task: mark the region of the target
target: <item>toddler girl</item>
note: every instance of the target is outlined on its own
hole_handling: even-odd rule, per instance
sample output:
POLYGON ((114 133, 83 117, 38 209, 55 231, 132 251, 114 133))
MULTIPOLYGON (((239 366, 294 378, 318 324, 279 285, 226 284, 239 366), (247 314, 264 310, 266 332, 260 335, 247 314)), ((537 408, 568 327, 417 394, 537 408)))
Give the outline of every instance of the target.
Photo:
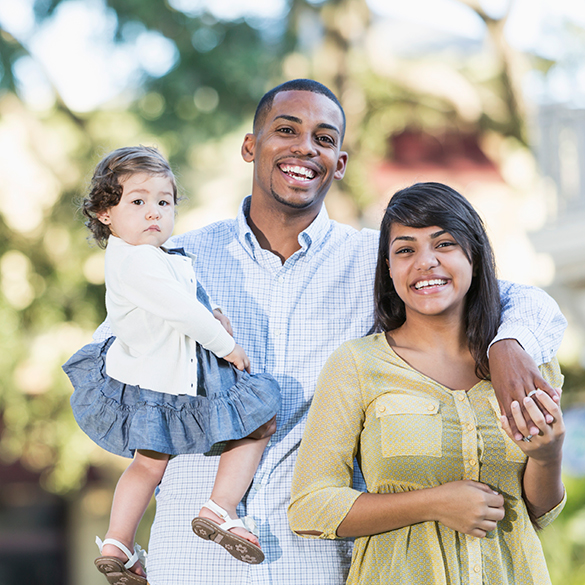
POLYGON ((117 149, 101 160, 94 173, 89 194, 83 201, 83 213, 88 219, 87 224, 99 246, 107 246, 105 264, 106 306, 113 336, 105 342, 109 348, 104 361, 100 356, 103 344, 92 343, 75 354, 63 367, 76 389, 70 401, 78 424, 98 445, 116 454, 135 458, 117 483, 106 540, 95 539, 103 555, 94 562, 111 584, 126 579, 124 583, 146 584, 145 572, 139 560, 139 547, 132 551, 136 529, 171 455, 207 452, 215 442, 229 441, 221 457, 211 498, 192 522, 196 535, 219 543, 235 557, 247 563, 261 563, 264 557, 250 519, 236 519, 236 507, 248 488, 270 436, 275 432, 275 415, 280 405, 280 387, 268 374, 249 375, 250 365, 246 352, 232 339, 229 321, 217 310, 212 312, 207 295, 194 276, 191 258, 182 251, 166 250, 163 245, 173 232, 177 190, 175 178, 166 159, 154 148, 140 146, 117 149))

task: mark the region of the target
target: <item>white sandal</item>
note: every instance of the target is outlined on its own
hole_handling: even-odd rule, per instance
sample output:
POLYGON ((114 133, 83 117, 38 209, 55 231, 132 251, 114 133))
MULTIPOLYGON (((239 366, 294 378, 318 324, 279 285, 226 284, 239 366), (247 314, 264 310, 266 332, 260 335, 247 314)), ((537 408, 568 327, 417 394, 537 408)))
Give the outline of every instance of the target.
POLYGON ((248 531, 257 536, 257 529, 254 520, 250 517, 232 519, 226 511, 210 499, 204 506, 211 510, 225 521, 220 525, 207 518, 197 517, 192 521, 192 529, 196 535, 206 540, 209 540, 218 544, 225 548, 227 552, 237 559, 250 564, 258 564, 265 560, 265 556, 260 547, 241 537, 229 531, 231 528, 238 527, 243 528, 248 531))
POLYGON ((145 568, 147 553, 139 545, 135 544, 133 554, 123 543, 111 538, 107 538, 102 542, 100 538, 96 536, 96 543, 101 553, 104 545, 107 544, 115 546, 123 552, 128 558, 127 562, 123 563, 121 559, 115 557, 105 556, 99 557, 94 561, 97 569, 105 575, 110 585, 148 585, 147 579, 129 570, 138 560, 145 568))

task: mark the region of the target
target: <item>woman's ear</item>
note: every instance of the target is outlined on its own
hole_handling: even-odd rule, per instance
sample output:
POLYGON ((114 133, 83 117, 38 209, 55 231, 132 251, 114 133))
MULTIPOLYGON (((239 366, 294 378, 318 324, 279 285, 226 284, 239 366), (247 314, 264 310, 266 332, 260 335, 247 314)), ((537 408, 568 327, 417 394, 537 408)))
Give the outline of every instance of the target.
POLYGON ((111 221, 110 217, 109 210, 104 210, 99 212, 98 213, 97 211, 96 216, 99 221, 105 225, 110 225, 111 221))

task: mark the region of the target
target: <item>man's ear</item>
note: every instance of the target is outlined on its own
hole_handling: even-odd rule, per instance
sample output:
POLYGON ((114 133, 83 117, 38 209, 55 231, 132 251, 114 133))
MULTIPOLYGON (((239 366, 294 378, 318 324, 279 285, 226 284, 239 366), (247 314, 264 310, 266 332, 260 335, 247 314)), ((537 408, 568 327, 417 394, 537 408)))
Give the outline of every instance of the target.
POLYGON ((96 216, 99 221, 105 225, 109 225, 111 224, 111 220, 109 212, 109 208, 108 210, 104 210, 99 212, 97 212, 96 216))
POLYGON ((244 138, 244 140, 241 149, 242 158, 243 158, 245 162, 252 162, 255 160, 255 156, 256 138, 255 134, 247 133, 244 138))
POLYGON ((343 179, 345 172, 347 164, 348 158, 348 152, 340 151, 334 176, 334 180, 339 180, 343 179))

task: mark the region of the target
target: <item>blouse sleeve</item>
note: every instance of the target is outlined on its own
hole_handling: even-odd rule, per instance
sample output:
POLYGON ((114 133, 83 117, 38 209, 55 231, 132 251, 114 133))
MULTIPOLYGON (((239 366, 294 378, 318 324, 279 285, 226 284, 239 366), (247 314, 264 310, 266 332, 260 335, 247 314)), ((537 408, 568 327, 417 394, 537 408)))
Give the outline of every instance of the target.
POLYGON ((172 274, 169 267, 155 250, 149 246, 135 246, 134 252, 119 265, 117 277, 127 300, 144 310, 165 320, 172 327, 181 333, 193 339, 207 349, 213 352, 219 357, 224 357, 233 350, 235 343, 233 339, 209 310, 200 303, 172 274))
POLYGON ((504 339, 516 339, 538 365, 549 362, 558 351, 567 323, 556 302, 545 292, 539 288, 522 285, 506 281, 499 281, 502 311, 502 321, 496 336, 491 344, 504 339))
POLYGON ((330 356, 320 375, 308 417, 293 475, 291 501, 288 510, 289 521, 292 531, 314 531, 322 533, 320 538, 335 539, 338 527, 362 492, 352 488, 354 460, 357 452, 365 415, 361 393, 359 375, 351 350, 344 344, 330 356))

